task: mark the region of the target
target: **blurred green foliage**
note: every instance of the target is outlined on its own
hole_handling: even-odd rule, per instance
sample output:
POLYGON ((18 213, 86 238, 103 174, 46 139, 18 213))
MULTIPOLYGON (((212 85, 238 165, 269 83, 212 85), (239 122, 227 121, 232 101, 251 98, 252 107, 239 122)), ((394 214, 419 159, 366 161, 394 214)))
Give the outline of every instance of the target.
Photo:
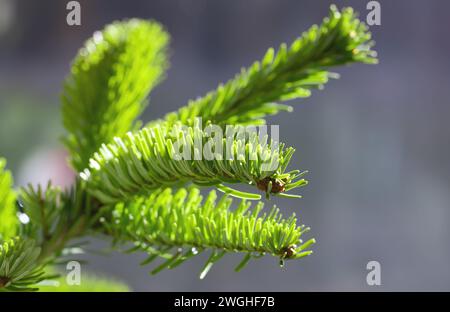
POLYGON ((39 291, 44 292, 129 292, 130 288, 125 284, 116 280, 110 278, 100 277, 100 276, 87 273, 81 276, 81 281, 80 285, 68 285, 65 279, 65 276, 63 275, 57 279, 52 281, 54 284, 39 286, 39 291))

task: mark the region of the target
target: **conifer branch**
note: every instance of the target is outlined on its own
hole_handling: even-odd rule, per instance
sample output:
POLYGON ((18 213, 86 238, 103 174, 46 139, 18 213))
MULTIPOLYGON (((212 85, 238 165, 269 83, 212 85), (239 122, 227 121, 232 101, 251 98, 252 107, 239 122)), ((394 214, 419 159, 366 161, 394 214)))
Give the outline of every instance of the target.
POLYGON ((156 189, 169 186, 182 186, 189 182, 206 186, 219 186, 219 189, 234 196, 252 199, 261 198, 252 194, 248 194, 225 187, 221 183, 238 183, 251 184, 271 195, 281 194, 287 190, 306 185, 306 179, 297 180, 304 173, 297 170, 285 172, 294 150, 280 145, 276 147, 265 138, 261 139, 255 131, 248 136, 240 139, 238 127, 228 127, 228 133, 233 135, 218 139, 218 144, 205 152, 201 150, 213 141, 198 125, 191 127, 184 127, 180 124, 170 125, 158 124, 133 133, 129 133, 122 139, 116 137, 114 143, 103 145, 99 152, 91 159, 90 168, 81 173, 81 177, 87 181, 89 192, 105 204, 110 204, 126 200, 135 195, 147 194, 156 189), (187 160, 184 156, 189 156, 187 160))
POLYGON ((69 242, 75 238, 94 233, 108 234, 118 244, 132 242, 136 245, 132 250, 146 251, 149 255, 144 264, 161 257, 164 261, 153 269, 152 273, 176 267, 197 254, 210 249, 211 253, 200 275, 202 279, 215 263, 228 252, 240 252, 245 254, 235 270, 240 271, 252 259, 267 253, 281 260, 302 258, 312 253, 309 249, 314 239, 303 242, 302 235, 310 229, 297 223, 295 214, 285 220, 276 208, 261 215, 262 203, 258 202, 253 209, 247 199, 260 199, 260 195, 237 190, 227 184, 250 184, 270 196, 297 196, 285 193, 307 184, 300 170, 286 171, 294 150, 253 132, 240 136, 244 125, 265 123, 264 116, 292 109, 278 102, 309 96, 312 89, 321 88, 333 75, 328 71, 335 66, 357 62, 376 63, 369 32, 349 7, 339 12, 334 6, 320 27, 314 26, 289 46, 283 44, 277 52, 270 48, 264 58, 216 90, 140 130, 140 123, 136 120, 145 107, 149 92, 161 81, 167 66, 166 52, 169 36, 158 23, 134 19, 111 24, 88 40, 75 59, 70 74, 65 83, 62 98, 63 123, 67 131, 64 142, 69 151, 71 164, 79 175, 74 186, 67 191, 49 184, 45 187, 29 186, 14 192, 11 174, 5 170, 5 161, 0 158, 0 290, 35 290, 38 283, 49 276, 43 272, 62 257, 69 242), (211 191, 204 201, 200 193, 199 186, 213 186, 226 194, 217 201, 215 191, 211 191), (215 124, 226 132, 226 137, 211 134, 215 124), (243 198, 233 210, 232 200, 228 195, 243 198), (17 216, 25 216, 30 219, 20 223, 17 216), (205 128, 197 122, 199 116, 205 123, 205 128), (24 203, 17 206, 17 199, 24 203), (183 187, 192 183, 188 190, 183 187))
POLYGON ((23 203, 24 212, 29 218, 29 223, 21 229, 22 235, 28 237, 33 238, 42 250, 39 261, 49 261, 54 260, 60 257, 67 243, 75 238, 85 235, 92 230, 98 221, 98 217, 100 206, 96 202, 85 190, 82 186, 79 180, 74 187, 64 191, 59 188, 54 186, 49 182, 45 188, 40 185, 36 187, 30 185, 20 190, 20 198, 23 203))
POLYGON ((38 264, 37 260, 40 254, 40 248, 35 246, 34 240, 25 240, 18 238, 12 238, 14 239, 9 239, 0 245, 0 291, 30 291, 37 290, 36 285, 41 281, 49 277, 45 275, 42 264, 38 264))
POLYGON ((269 49, 261 61, 257 61, 247 69, 243 69, 235 78, 230 80, 225 84, 220 84, 216 90, 210 92, 205 96, 189 102, 187 106, 182 107, 178 111, 167 114, 165 120, 171 122, 182 122, 186 124, 192 124, 194 118, 199 117, 217 124, 263 124, 265 115, 272 115, 282 111, 291 111, 293 107, 277 103, 299 98, 310 97, 311 89, 322 88, 329 78, 338 76, 328 71, 335 66, 359 62, 372 64, 377 62, 376 53, 371 48, 373 44, 370 33, 351 8, 345 8, 341 12, 333 5, 329 15, 320 26, 313 26, 289 46, 282 44, 276 53, 273 47, 269 49))
MULTIPOLYGON (((229 252, 238 252, 245 253, 243 262, 235 268, 241 270, 251 258, 257 258, 265 254, 279 257, 281 261, 285 259, 298 259, 313 253, 307 248, 315 242, 313 238, 304 243, 300 237, 310 229, 302 225, 297 227, 295 213, 289 219, 283 219, 277 208, 273 207, 270 212, 260 215, 264 204, 260 201, 252 210, 249 202, 242 200, 234 211, 230 210, 232 199, 224 195, 217 203, 215 191, 211 191, 204 202, 198 188, 193 187, 187 190, 182 188, 174 194, 170 188, 156 191, 147 197, 139 197, 127 203, 117 204, 109 219, 104 221, 104 225, 110 235, 116 238, 116 243, 133 241, 137 247, 132 250, 142 250, 149 253, 149 257, 141 263, 146 265, 160 257, 164 261, 151 272, 156 273, 166 268, 171 269, 206 250, 211 250, 213 255, 229 252)), ((211 264, 219 259, 210 259, 205 267, 210 268, 211 264)), ((206 272, 202 271, 201 277, 205 276, 206 272)))
POLYGON ((146 99, 151 90, 161 81, 167 67, 166 52, 169 36, 157 22, 133 19, 123 22, 116 22, 107 26, 103 31, 94 33, 93 37, 87 41, 74 60, 70 76, 66 79, 62 97, 62 109, 63 123, 69 134, 63 140, 70 152, 72 166, 79 172, 87 166, 89 158, 99 148, 102 143, 109 142, 116 136, 124 135, 129 130, 138 126, 136 119, 142 112, 147 105, 146 99))

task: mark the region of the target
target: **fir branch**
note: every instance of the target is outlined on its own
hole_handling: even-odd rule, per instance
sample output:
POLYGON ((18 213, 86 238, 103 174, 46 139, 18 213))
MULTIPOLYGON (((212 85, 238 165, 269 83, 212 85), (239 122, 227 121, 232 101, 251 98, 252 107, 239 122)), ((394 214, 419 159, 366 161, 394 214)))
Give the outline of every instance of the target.
POLYGON ((67 243, 75 238, 85 235, 94 228, 94 224, 98 221, 99 206, 85 190, 81 185, 81 181, 77 181, 74 187, 64 191, 50 183, 45 188, 40 185, 36 187, 30 185, 20 190, 20 197, 24 207, 24 212, 29 218, 29 223, 22 227, 21 232, 23 236, 33 238, 42 250, 39 261, 53 261, 60 257, 67 243))
POLYGON ((0 157, 0 241, 3 239, 7 239, 15 236, 17 230, 18 224, 18 219, 16 215, 15 201, 16 195, 12 188, 13 184, 13 179, 11 173, 5 169, 6 165, 6 160, 0 157))
POLYGON ((38 283, 46 278, 42 265, 37 263, 40 253, 40 248, 35 246, 34 240, 25 240, 17 238, 13 238, 3 242, 0 246, 0 291, 32 291, 37 290, 36 285, 38 283))
POLYGON ((88 182, 88 191, 105 204, 117 203, 139 194, 146 194, 161 187, 172 186, 182 186, 189 182, 209 186, 216 185, 221 190, 237 197, 246 197, 250 199, 259 199, 260 195, 248 194, 225 187, 221 183, 242 183, 254 185, 268 194, 280 195, 287 190, 306 185, 305 179, 297 180, 303 173, 297 170, 285 172, 294 150, 281 145, 273 147, 272 142, 268 142, 267 136, 261 139, 254 131, 247 137, 240 138, 241 127, 228 127, 228 137, 218 139, 218 147, 211 147, 209 157, 199 150, 215 140, 197 124, 192 127, 185 127, 180 124, 170 125, 159 124, 152 127, 145 128, 136 133, 129 133, 122 139, 116 137, 114 143, 103 145, 99 152, 94 155, 90 162, 90 168, 81 173, 81 177, 88 182), (187 160, 183 155, 190 156, 187 160))
POLYGON ((147 197, 139 197, 129 202, 116 205, 111 217, 103 220, 107 233, 116 238, 116 243, 122 243, 132 241, 136 244, 135 250, 144 250, 150 255, 142 264, 148 264, 159 257, 165 260, 151 272, 156 274, 163 269, 176 267, 188 259, 207 250, 212 250, 212 254, 200 276, 205 276, 211 265, 227 252, 240 252, 245 253, 243 260, 235 269, 241 270, 251 258, 256 258, 266 254, 278 257, 282 260, 287 259, 299 259, 312 253, 308 248, 315 242, 313 238, 304 243, 300 237, 310 229, 302 225, 297 227, 295 213, 289 219, 284 219, 275 206, 270 212, 261 214, 263 203, 258 203, 252 210, 249 202, 242 200, 234 211, 230 210, 232 199, 224 195, 217 203, 215 191, 211 191, 204 202, 198 188, 193 187, 188 190, 182 188, 174 194, 170 188, 156 191, 147 197))
POLYGON ((153 87, 160 82, 167 67, 167 62, 165 53, 169 37, 159 23, 133 19, 126 21, 113 23, 107 26, 103 31, 94 33, 93 37, 87 41, 74 60, 70 75, 65 82, 62 100, 62 109, 63 123, 69 134, 63 140, 70 152, 72 166, 78 171, 85 168, 91 155, 99 148, 102 143, 111 141, 114 136, 121 136, 131 129, 136 127, 135 120, 147 105, 146 98, 153 87))
POLYGON ((176 122, 180 121, 186 124, 192 124, 195 117, 201 117, 205 120, 209 120, 216 124, 263 124, 265 115, 272 115, 282 111, 291 111, 292 107, 277 103, 298 98, 310 97, 311 89, 322 88, 330 77, 338 77, 327 70, 335 66, 359 62, 372 64, 377 62, 375 53, 371 48, 373 44, 370 33, 351 8, 345 8, 340 13, 335 6, 331 6, 330 13, 320 26, 313 26, 289 46, 282 44, 276 53, 273 47, 269 49, 261 61, 255 63, 247 69, 242 69, 241 73, 225 84, 220 84, 216 90, 210 92, 205 96, 189 102, 187 106, 182 107, 178 111, 167 114, 165 120, 171 122, 176 122))
POLYGON ((165 260, 151 272, 156 273, 167 268, 173 268, 199 253, 211 249, 211 254, 199 276, 204 277, 213 264, 229 252, 241 252, 245 255, 235 270, 240 270, 253 258, 268 254, 278 257, 282 262, 286 259, 298 259, 310 254, 309 248, 315 239, 302 242, 301 237, 309 228, 297 225, 295 215, 285 220, 276 208, 261 215, 262 203, 250 210, 250 203, 243 199, 233 211, 232 199, 225 195, 218 202, 213 190, 204 201, 197 186, 173 192, 171 188, 182 187, 192 182, 200 186, 214 186, 224 193, 240 198, 259 199, 259 195, 242 192, 225 185, 236 183, 250 184, 269 195, 294 196, 285 192, 307 184, 299 170, 286 171, 294 150, 251 132, 239 137, 243 125, 264 123, 264 117, 291 108, 278 102, 309 96, 312 89, 322 87, 332 75, 328 70, 334 66, 356 62, 375 63, 375 52, 371 50, 370 34, 350 8, 338 11, 334 6, 320 27, 314 26, 289 47, 282 44, 277 53, 270 48, 263 59, 214 91, 139 131, 136 119, 146 106, 146 98, 151 90, 162 78, 167 65, 165 53, 169 37, 158 23, 134 19, 111 24, 88 40, 75 59, 70 74, 65 83, 62 99, 63 122, 68 134, 63 140, 69 151, 72 165, 80 174, 73 188, 64 191, 49 184, 46 188, 29 186, 18 191, 18 198, 23 201, 23 212, 30 220, 19 226, 14 205, 16 197, 10 172, 4 170, 5 160, 0 161, 0 290, 32 290, 44 277, 44 266, 54 262, 63 255, 69 241, 93 232, 108 233, 116 243, 135 242, 134 250, 145 250, 149 255, 144 265, 160 257, 165 260), (224 138, 210 132, 214 123, 233 134, 224 138), (208 123, 205 128, 195 121, 198 116, 208 123))

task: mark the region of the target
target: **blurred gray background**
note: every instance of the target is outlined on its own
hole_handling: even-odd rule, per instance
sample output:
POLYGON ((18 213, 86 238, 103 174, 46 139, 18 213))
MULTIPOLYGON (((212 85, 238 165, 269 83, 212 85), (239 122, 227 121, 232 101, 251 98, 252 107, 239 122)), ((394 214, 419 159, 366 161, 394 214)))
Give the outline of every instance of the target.
MULTIPOLYGON (((323 91, 316 91, 311 98, 293 102, 296 111, 271 118, 269 123, 280 124, 281 140, 298 149, 291 164, 309 171, 310 185, 302 190, 303 200, 274 200, 287 215, 295 210, 303 222, 312 228, 310 235, 317 239, 313 255, 303 260, 288 262, 284 269, 278 268, 277 259, 269 257, 254 261, 240 273, 234 273, 233 267, 241 258, 230 255, 216 265, 204 281, 197 278, 206 256, 191 260, 177 269, 150 276, 149 268, 138 266, 144 255, 88 255, 89 263, 86 268, 124 281, 137 291, 299 291, 450 290, 450 147, 449 62, 450 1, 380 1, 382 9, 381 26, 371 26, 380 60, 378 66, 358 65, 338 69, 341 79, 330 82, 323 91), (382 273, 382 286, 370 287, 366 285, 366 263, 371 260, 380 261, 382 273)), ((127 17, 153 18, 164 24, 172 35, 171 64, 167 79, 153 93, 144 120, 156 118, 217 86, 219 82, 229 79, 241 68, 260 58, 268 47, 292 41, 313 23, 319 23, 327 13, 331 1, 265 0, 165 0, 139 1, 99 0, 80 1, 82 10, 82 26, 70 27, 66 24, 66 1, 0 0, 0 155, 7 157, 18 186, 30 182, 44 182, 51 177, 57 184, 68 185, 72 175, 64 163, 65 155, 58 140, 63 132, 60 122, 59 101, 62 80, 68 72, 70 61, 86 38, 109 22, 127 17)), ((367 1, 334 1, 339 6, 352 5, 365 20, 367 1)), ((108 243, 97 238, 90 248, 107 247, 108 243)))

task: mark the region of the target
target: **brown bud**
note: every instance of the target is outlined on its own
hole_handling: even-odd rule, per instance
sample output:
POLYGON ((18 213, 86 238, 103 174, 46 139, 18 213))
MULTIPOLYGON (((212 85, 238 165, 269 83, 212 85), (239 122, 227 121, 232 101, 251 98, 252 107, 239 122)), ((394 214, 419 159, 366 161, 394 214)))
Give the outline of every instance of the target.
POLYGON ((256 184, 258 189, 262 191, 267 192, 269 183, 272 182, 272 186, 271 193, 275 194, 277 193, 281 193, 285 191, 285 186, 283 181, 281 180, 268 177, 256 182, 256 184))

